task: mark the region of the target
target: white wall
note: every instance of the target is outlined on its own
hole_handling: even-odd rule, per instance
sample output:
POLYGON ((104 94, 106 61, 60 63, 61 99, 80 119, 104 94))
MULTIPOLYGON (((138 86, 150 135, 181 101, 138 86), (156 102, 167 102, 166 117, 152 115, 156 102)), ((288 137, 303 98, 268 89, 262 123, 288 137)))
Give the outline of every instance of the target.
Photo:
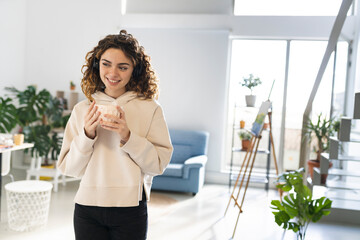
POLYGON ((103 1, 91 0, 87 1, 83 0, 74 1, 70 0, 64 0, 60 1, 54 0, 32 0, 27 9, 27 31, 25 62, 25 81, 26 85, 37 83, 39 89, 45 88, 49 90, 54 94, 56 90, 69 90, 70 81, 74 81, 77 86, 77 90, 81 92, 80 83, 82 75, 81 68, 85 61, 85 54, 92 49, 101 38, 108 34, 116 32, 116 27, 118 23, 118 17, 120 13, 120 6, 117 0, 107 0, 103 1))
POLYGON ((4 87, 12 87, 21 88, 24 84, 24 76, 26 33, 25 31, 26 27, 26 0, 1 0, 0 3, 0 96, 4 97, 6 93, 4 87))
POLYGON ((163 107, 168 124, 170 128, 185 129, 204 130, 210 132, 209 151, 209 159, 206 168, 207 171, 219 171, 221 165, 222 153, 222 149, 224 141, 224 130, 226 111, 226 102, 227 98, 226 79, 228 44, 228 36, 229 32, 224 30, 192 30, 140 29, 129 29, 139 40, 151 57, 153 66, 157 73, 160 79, 160 96, 159 100, 163 107))

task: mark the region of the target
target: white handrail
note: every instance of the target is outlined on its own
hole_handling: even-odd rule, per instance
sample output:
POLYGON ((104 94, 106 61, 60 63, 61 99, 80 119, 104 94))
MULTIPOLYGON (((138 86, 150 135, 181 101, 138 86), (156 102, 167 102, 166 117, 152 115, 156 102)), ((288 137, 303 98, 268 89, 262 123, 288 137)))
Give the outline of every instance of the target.
POLYGON ((347 17, 347 13, 353 1, 354 0, 343 0, 340 9, 336 18, 329 38, 327 47, 323 58, 312 90, 306 107, 303 116, 302 134, 301 139, 302 139, 301 143, 300 156, 299 167, 305 167, 305 162, 309 155, 309 146, 305 128, 306 126, 312 110, 312 105, 327 65, 332 53, 335 49, 337 43, 346 18, 347 17))

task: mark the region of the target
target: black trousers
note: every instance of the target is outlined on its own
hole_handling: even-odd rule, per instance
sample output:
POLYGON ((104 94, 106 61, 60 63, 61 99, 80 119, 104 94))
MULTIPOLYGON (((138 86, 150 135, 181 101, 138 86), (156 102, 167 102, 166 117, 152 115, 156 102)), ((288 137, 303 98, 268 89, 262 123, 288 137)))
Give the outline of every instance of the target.
POLYGON ((143 194, 143 199, 139 204, 139 206, 133 207, 105 207, 87 206, 75 204, 74 217, 74 227, 76 240, 145 240, 147 235, 148 221, 146 197, 143 194))

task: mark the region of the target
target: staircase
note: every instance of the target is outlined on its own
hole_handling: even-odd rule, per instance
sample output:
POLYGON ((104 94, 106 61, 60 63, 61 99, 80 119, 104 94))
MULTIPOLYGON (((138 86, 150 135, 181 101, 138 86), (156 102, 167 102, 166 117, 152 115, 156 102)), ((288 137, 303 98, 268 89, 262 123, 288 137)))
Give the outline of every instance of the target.
POLYGON ((360 137, 360 133, 354 133, 351 127, 352 123, 360 120, 360 91, 355 94, 354 114, 353 118, 342 117, 338 137, 331 137, 329 141, 329 153, 324 153, 321 155, 320 168, 315 168, 312 182, 308 179, 309 184, 312 188, 314 198, 325 196, 329 198, 333 201, 331 214, 324 219, 327 221, 332 221, 356 224, 360 224, 360 137), (349 147, 359 149, 354 152, 358 152, 354 156, 348 155, 349 151, 349 147), (326 184, 321 184, 321 179, 327 176, 326 184), (329 168, 330 162, 333 162, 333 167, 329 168))

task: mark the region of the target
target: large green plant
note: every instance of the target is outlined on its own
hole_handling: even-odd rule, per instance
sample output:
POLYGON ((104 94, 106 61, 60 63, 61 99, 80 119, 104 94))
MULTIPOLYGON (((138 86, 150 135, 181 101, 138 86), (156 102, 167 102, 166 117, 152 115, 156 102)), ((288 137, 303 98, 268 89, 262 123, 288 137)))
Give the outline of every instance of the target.
POLYGON ((19 121, 20 127, 28 126, 42 119, 49 102, 51 96, 49 92, 45 89, 37 93, 35 86, 29 86, 23 91, 21 91, 15 88, 16 87, 4 88, 7 90, 14 94, 15 94, 15 98, 18 102, 19 106, 17 109, 17 114, 19 121))
POLYGON ((322 217, 330 214, 330 212, 332 201, 326 197, 322 197, 318 199, 312 199, 312 194, 310 189, 303 184, 303 173, 305 172, 303 168, 296 171, 285 172, 278 176, 276 182, 278 188, 285 192, 293 191, 283 197, 282 201, 276 200, 271 200, 271 207, 274 211, 275 218, 275 222, 280 226, 287 230, 293 230, 297 235, 297 240, 304 240, 307 228, 310 223, 319 221, 322 217))
POLYGON ((4 98, 0 97, 0 132, 3 133, 9 132, 15 127, 17 123, 17 119, 16 108, 12 103, 12 100, 9 98, 4 98))
POLYGON ((25 142, 34 142, 34 146, 31 150, 31 155, 37 157, 44 157, 46 163, 49 156, 53 159, 57 159, 61 147, 62 139, 57 133, 53 131, 56 128, 65 126, 69 116, 63 116, 63 109, 60 104, 59 100, 51 96, 51 94, 45 89, 37 92, 35 87, 29 85, 23 92, 15 88, 5 88, 9 91, 14 94, 14 98, 18 101, 18 107, 16 110, 17 118, 19 119, 19 123, 25 136, 25 142))
POLYGON ((315 137, 317 142, 317 146, 314 150, 317 154, 317 159, 315 160, 320 161, 321 153, 322 153, 328 150, 329 145, 328 144, 329 140, 328 142, 329 137, 333 134, 334 131, 333 120, 322 116, 321 112, 317 117, 317 120, 314 122, 310 120, 309 119, 308 123, 305 128, 306 128, 306 137, 307 135, 310 141, 314 135, 315 137))

